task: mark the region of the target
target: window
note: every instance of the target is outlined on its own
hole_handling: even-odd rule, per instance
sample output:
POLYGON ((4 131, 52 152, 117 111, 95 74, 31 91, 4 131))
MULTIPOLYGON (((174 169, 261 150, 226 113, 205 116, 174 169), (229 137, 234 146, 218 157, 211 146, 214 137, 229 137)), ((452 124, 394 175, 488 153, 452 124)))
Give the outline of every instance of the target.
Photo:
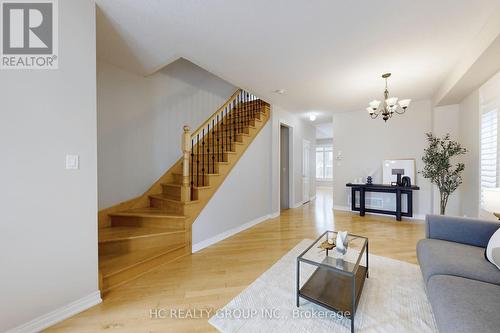
POLYGON ((498 109, 484 108, 481 117, 480 150, 480 171, 481 193, 481 207, 483 204, 483 192, 485 188, 493 188, 497 187, 498 181, 498 109))
POLYGON ((333 146, 316 146, 316 179, 321 180, 333 180, 333 146))

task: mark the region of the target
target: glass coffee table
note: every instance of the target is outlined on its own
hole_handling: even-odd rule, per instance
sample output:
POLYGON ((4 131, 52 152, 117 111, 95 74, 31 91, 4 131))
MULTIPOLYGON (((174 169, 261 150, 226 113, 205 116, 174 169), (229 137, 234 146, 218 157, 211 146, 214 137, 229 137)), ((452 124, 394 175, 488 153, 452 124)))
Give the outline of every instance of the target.
POLYGON ((337 232, 331 231, 327 231, 320 236, 305 250, 297 257, 296 301, 299 308, 299 298, 302 298, 335 312, 351 320, 351 332, 354 332, 354 321, 356 309, 358 304, 365 280, 368 276, 368 238, 352 234, 348 234, 349 246, 346 254, 342 255, 335 249, 322 251, 319 247, 324 241, 332 238, 336 240, 337 232), (315 270, 305 283, 301 287, 300 274, 300 267, 301 263, 317 266, 315 270), (364 256, 366 260, 362 260, 364 256))

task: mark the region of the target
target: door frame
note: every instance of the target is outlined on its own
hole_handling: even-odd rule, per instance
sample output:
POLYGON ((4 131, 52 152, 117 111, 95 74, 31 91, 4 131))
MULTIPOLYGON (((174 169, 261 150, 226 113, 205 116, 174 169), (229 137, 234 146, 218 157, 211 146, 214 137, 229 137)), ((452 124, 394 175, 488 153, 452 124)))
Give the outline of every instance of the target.
POLYGON ((288 182, 288 208, 295 208, 294 196, 295 188, 293 180, 294 169, 293 164, 293 127, 283 122, 279 122, 279 127, 280 133, 278 136, 279 140, 278 145, 278 155, 279 175, 278 200, 280 211, 281 209, 281 172, 282 168, 281 163, 281 126, 288 128, 288 182))
POLYGON ((311 184, 312 180, 311 173, 311 143, 308 139, 303 139, 302 142, 302 168, 301 172, 302 190, 302 198, 301 200, 303 204, 308 202, 311 201, 311 184), (309 197, 305 198, 304 187, 304 178, 308 178, 309 179, 308 183, 308 187, 307 191, 309 197), (307 161, 304 157, 304 149, 306 145, 308 146, 309 150, 308 156, 308 160, 307 161), (305 165, 309 166, 308 167, 307 173, 306 175, 305 169, 305 165))

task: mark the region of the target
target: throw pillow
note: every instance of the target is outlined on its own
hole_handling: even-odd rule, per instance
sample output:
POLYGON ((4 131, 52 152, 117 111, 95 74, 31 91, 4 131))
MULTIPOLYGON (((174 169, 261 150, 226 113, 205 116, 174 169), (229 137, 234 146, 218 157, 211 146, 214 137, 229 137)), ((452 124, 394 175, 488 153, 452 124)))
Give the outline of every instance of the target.
POLYGON ((489 241, 486 250, 486 258, 492 263, 499 269, 500 269, 500 229, 498 229, 492 236, 489 241))

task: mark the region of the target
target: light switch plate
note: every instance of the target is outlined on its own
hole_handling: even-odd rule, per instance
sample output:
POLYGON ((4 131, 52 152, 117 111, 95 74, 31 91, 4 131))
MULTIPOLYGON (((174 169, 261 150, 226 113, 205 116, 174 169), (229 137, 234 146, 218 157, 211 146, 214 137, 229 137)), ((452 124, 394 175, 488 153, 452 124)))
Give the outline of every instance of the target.
POLYGON ((79 169, 79 155, 68 155, 70 154, 66 155, 66 169, 69 170, 74 170, 79 169))

